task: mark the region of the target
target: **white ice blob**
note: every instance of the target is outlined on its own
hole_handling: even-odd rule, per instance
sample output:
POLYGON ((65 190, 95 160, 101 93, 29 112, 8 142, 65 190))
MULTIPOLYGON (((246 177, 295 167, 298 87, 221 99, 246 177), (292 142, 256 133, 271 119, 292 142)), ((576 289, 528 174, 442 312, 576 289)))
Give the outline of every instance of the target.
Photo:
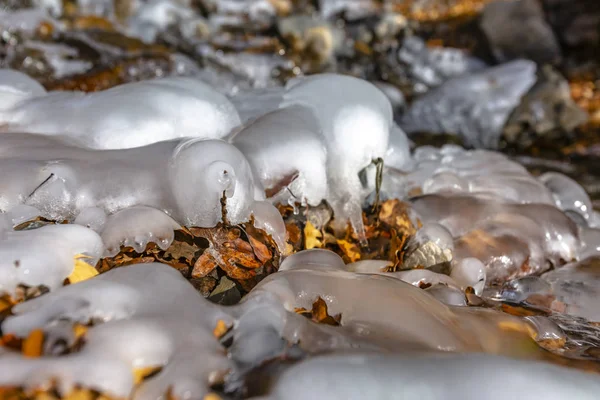
POLYGON ((41 228, 23 231, 9 231, 4 233, 4 237, 0 243, 0 293, 12 295, 19 284, 30 286, 44 285, 52 290, 61 286, 65 278, 67 278, 74 268, 76 255, 83 254, 90 257, 82 260, 94 266, 102 254, 105 248, 99 235, 90 229, 77 225, 48 225, 41 228))
POLYGON ((283 271, 307 268, 330 270, 344 270, 346 267, 342 258, 332 251, 323 249, 310 249, 308 250, 304 250, 286 257, 280 266, 279 271, 283 271))
POLYGON ((96 323, 86 332, 85 345, 79 352, 60 357, 48 356, 28 358, 16 353, 3 353, 0 357, 0 385, 22 385, 27 388, 34 388, 57 380, 59 390, 64 396, 78 385, 118 397, 132 397, 139 400, 157 399, 169 391, 177 398, 201 398, 209 392, 209 386, 234 367, 212 332, 219 319, 229 326, 234 321, 217 306, 202 298, 178 271, 167 265, 151 263, 117 268, 94 278, 69 286, 14 307, 13 312, 17 315, 7 318, 2 325, 2 331, 24 337, 33 329, 47 329, 60 320, 87 323, 93 319, 96 323), (135 387, 132 371, 137 368, 163 367, 159 373, 135 387))
POLYGON ((206 84, 196 79, 185 77, 170 77, 120 85, 103 91, 90 93, 72 92, 53 92, 28 98, 0 111, 0 122, 6 125, 6 129, 14 132, 21 131, 46 135, 66 137, 72 142, 84 147, 99 149, 117 149, 137 147, 165 140, 186 137, 195 137, 207 139, 214 139, 223 137, 241 123, 234 107, 227 98, 206 84))
POLYGON ((517 360, 495 356, 479 354, 419 354, 403 355, 358 353, 328 355, 307 359, 293 366, 277 378, 266 400, 295 400, 313 398, 325 398, 333 400, 383 399, 390 398, 390 394, 401 394, 402 398, 435 400, 473 398, 472 393, 477 393, 478 400, 502 400, 508 398, 522 398, 529 393, 535 393, 534 397, 547 400, 561 400, 567 398, 586 400, 595 399, 600 388, 600 382, 594 375, 541 362, 517 360), (490 384, 501 376, 503 381, 502 391, 490 384))
POLYGON ((283 253, 286 247, 286 237, 287 231, 281 215, 275 206, 268 202, 264 201, 256 201, 251 204, 250 212, 254 219, 254 226, 259 229, 263 230, 272 237, 280 252, 283 253))
POLYGON ((110 214, 135 205, 143 205, 164 211, 179 223, 210 228, 222 219, 221 198, 225 193, 227 216, 232 224, 249 221, 250 207, 255 200, 256 190, 250 166, 240 151, 232 145, 220 140, 201 140, 195 139, 168 141, 133 149, 102 151, 78 148, 44 136, 4 133, 0 142, 0 166, 5 173, 0 178, 0 209, 6 210, 23 203, 38 208, 43 216, 55 220, 72 220, 83 210, 90 207, 98 207, 110 214))
POLYGON ((7 213, 11 220, 13 228, 17 226, 24 222, 30 221, 41 215, 40 211, 35 207, 23 204, 19 204, 9 209, 7 213))
POLYGON ((107 220, 107 216, 104 210, 98 207, 89 207, 82 209, 73 222, 75 224, 81 225, 100 233, 103 229, 105 225, 107 220))
MULTIPOLYGON (((232 139, 232 143, 241 150, 248 160, 258 178, 266 190, 278 187, 282 182, 297 174, 297 178, 287 185, 289 190, 282 192, 289 200, 296 201, 314 206, 320 204, 327 194, 326 150, 318 122, 310 108, 302 106, 292 106, 270 112, 260 117, 245 127, 232 139)), ((285 188, 281 186, 280 191, 285 188)))
POLYGON ((364 241, 364 230, 361 207, 364 193, 358 174, 375 159, 384 157, 388 148, 388 141, 393 122, 392 106, 386 96, 375 86, 366 81, 348 76, 333 74, 319 74, 295 79, 288 83, 281 107, 293 105, 303 105, 311 108, 317 117, 321 127, 327 150, 327 170, 329 189, 327 200, 333 208, 338 227, 344 227, 349 220, 360 239, 364 241))
POLYGON ((0 110, 6 110, 11 108, 26 100, 27 99, 45 95, 46 91, 42 85, 32 78, 25 74, 15 70, 5 69, 0 69, 0 110))
POLYGON ((141 253, 144 251, 148 243, 152 242, 157 244, 159 248, 165 250, 170 246, 174 239, 174 230, 182 228, 174 220, 162 211, 157 209, 145 206, 136 206, 119 211, 108 217, 101 236, 106 248, 106 253, 110 258, 119 252, 121 246, 128 246, 133 247, 136 252, 141 253))
POLYGON ((485 286, 486 278, 486 272, 485 265, 479 260, 475 258, 465 258, 460 260, 453 265, 449 276, 456 281, 464 291, 467 287, 472 287, 477 295, 481 295, 485 286))
POLYGON ((582 187, 577 182, 563 174, 555 172, 546 172, 538 178, 551 192, 557 207, 564 211, 574 211, 580 214, 586 221, 591 222, 591 214, 593 211, 593 205, 588 195, 582 187))
POLYGON ((220 201, 222 197, 226 197, 227 218, 231 224, 237 224, 248 220, 251 206, 255 196, 255 187, 253 175, 250 166, 241 152, 234 146, 222 141, 204 141, 197 139, 192 139, 181 143, 174 151, 173 156, 170 162, 168 175, 178 209, 183 216, 183 223, 188 226, 212 227, 222 220, 221 205, 220 201))

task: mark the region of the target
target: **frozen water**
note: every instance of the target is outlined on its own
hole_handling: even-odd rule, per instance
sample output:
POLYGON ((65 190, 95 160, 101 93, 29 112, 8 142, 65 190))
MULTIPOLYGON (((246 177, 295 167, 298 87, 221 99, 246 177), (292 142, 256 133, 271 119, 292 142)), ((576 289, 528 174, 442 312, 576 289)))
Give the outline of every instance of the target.
POLYGON ((401 126, 408 134, 423 132, 438 134, 444 133, 459 135, 466 145, 481 148, 496 148, 504 125, 513 109, 518 105, 521 98, 536 81, 536 64, 530 61, 519 60, 486 69, 480 72, 451 79, 435 89, 416 99, 402 119, 401 126))
MULTIPOLYGON (((69 142, 84 147, 99 149, 117 149, 138 147, 165 140, 188 137, 214 139, 223 137, 241 123, 234 107, 227 98, 199 80, 185 77, 171 77, 121 85, 103 91, 85 94, 80 92, 51 92, 43 96, 37 91, 32 91, 29 83, 25 91, 19 90, 20 101, 5 105, 0 112, 0 123, 5 125, 5 130, 40 134, 68 138, 69 142)), ((5 71, 0 76, 0 90, 4 87, 7 92, 12 90, 13 75, 5 71)), ((17 90, 26 86, 19 77, 17 90)))
POLYGON ((5 172, 0 179, 0 208, 6 210, 23 203, 38 208, 43 216, 55 220, 73 220, 84 208, 99 207, 109 214, 136 205, 143 205, 156 208, 165 212, 181 224, 192 226, 212 227, 221 220, 222 211, 220 201, 225 193, 228 220, 234 224, 249 220, 251 205, 257 192, 250 167, 240 151, 226 142, 215 140, 202 141, 197 139, 168 141, 134 149, 103 151, 84 149, 67 145, 48 137, 8 133, 3 135, 0 144, 0 165, 5 172))

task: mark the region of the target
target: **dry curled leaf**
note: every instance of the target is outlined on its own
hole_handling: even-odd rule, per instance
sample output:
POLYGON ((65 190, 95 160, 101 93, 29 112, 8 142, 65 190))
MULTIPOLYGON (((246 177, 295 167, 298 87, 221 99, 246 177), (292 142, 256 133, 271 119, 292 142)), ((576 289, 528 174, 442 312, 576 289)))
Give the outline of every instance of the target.
POLYGON ((335 326, 339 326, 341 321, 341 313, 331 317, 328 313, 327 303, 320 297, 313 303, 311 311, 303 308, 296 308, 295 312, 308 318, 315 322, 335 326))

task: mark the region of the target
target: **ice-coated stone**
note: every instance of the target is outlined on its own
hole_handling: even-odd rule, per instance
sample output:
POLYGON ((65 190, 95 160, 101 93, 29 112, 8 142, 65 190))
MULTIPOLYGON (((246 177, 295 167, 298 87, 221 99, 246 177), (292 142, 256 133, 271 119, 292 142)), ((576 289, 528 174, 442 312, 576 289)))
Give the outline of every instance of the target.
MULTIPOLYGON (((121 85, 102 91, 92 93, 72 92, 50 92, 44 96, 36 91, 19 91, 20 101, 7 104, 0 111, 0 122, 5 125, 5 130, 40 134, 67 138, 69 142, 84 147, 99 149, 117 149, 138 147, 165 140, 188 137, 214 139, 223 137, 241 123, 235 108, 227 98, 199 80, 186 77, 168 77, 121 85)), ((13 74, 3 71, 0 75, 0 88, 12 88, 13 74)), ((17 89, 23 86, 19 77, 17 89)))
POLYGON ((326 163, 327 154, 318 122, 309 108, 302 106, 292 106, 270 112, 260 117, 245 127, 232 138, 232 143, 243 152, 264 188, 275 192, 271 196, 282 192, 277 200, 305 203, 316 207, 328 194, 326 163))
POLYGON ((52 290, 61 286, 65 278, 69 276, 75 265, 75 256, 80 255, 89 256, 82 260, 94 266, 103 253, 104 249, 103 243, 99 235, 90 229, 77 225, 50 225, 35 229, 23 231, 5 231, 0 242, 0 294, 14 295, 18 285, 25 285, 33 287, 43 285, 52 290))
POLYGON ((473 147, 496 148, 505 123, 513 109, 518 105, 521 98, 536 81, 536 64, 530 61, 518 60, 512 62, 489 68, 480 72, 451 79, 435 89, 416 99, 402 118, 400 126, 409 134, 424 132, 435 134, 455 134, 461 137, 465 144, 473 147))
POLYGON ((83 210, 90 207, 99 207, 109 214, 136 205, 143 205, 164 211, 179 223, 189 226, 213 227, 222 219, 221 197, 226 196, 227 219, 234 224, 249 221, 250 207, 257 193, 250 167, 240 151, 224 141, 191 139, 162 142, 140 148, 105 151, 91 150, 70 146, 49 137, 21 134, 4 133, 0 142, 0 166, 5 173, 0 179, 0 209, 7 210, 22 203, 38 208, 42 215, 53 220, 72 220, 83 210))
POLYGON ((580 399, 594 399, 600 387, 600 383, 594 375, 540 362, 524 361, 480 354, 446 355, 400 355, 362 354, 330 355, 312 358, 297 364, 285 372, 278 378, 266 399, 273 400, 291 400, 322 397, 330 399, 388 399, 391 393, 401 394, 402 398, 435 400, 456 399, 502 400, 506 398, 521 398, 524 393, 535 393, 536 399, 559 400, 574 396, 580 399), (505 386, 502 390, 488 383, 496 380, 501 375, 505 386))
POLYGON ((286 107, 292 105, 303 105, 312 109, 319 122, 327 151, 327 170, 329 190, 327 200, 333 209, 338 227, 344 227, 348 219, 359 236, 364 241, 364 231, 361 206, 365 192, 357 174, 375 159, 384 157, 388 147, 389 136, 393 123, 393 114, 389 100, 377 87, 363 80, 348 76, 333 74, 318 74, 307 77, 291 80, 286 87, 286 92, 280 107, 286 107))
POLYGON ((152 242, 157 244, 159 248, 165 250, 170 246, 174 239, 174 230, 182 228, 173 219, 160 210, 145 206, 133 206, 119 211, 109 216, 101 232, 102 239, 106 248, 106 252, 109 257, 115 256, 120 250, 120 246, 133 247, 136 252, 141 253, 144 251, 148 243, 152 242))

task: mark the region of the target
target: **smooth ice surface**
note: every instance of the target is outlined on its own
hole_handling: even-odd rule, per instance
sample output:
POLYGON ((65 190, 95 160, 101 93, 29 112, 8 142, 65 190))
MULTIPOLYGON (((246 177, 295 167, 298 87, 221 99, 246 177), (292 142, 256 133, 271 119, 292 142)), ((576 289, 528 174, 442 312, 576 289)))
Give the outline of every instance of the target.
POLYGON ((284 99, 280 107, 286 107, 292 105, 302 105, 312 108, 320 124, 327 151, 327 170, 329 189, 327 200, 332 207, 339 227, 344 227, 348 219, 360 238, 364 237, 364 229, 361 212, 361 205, 365 192, 357 174, 375 159, 384 157, 388 148, 388 142, 393 120, 391 104, 385 95, 375 86, 363 80, 348 76, 333 74, 318 74, 307 77, 294 79, 287 83, 284 99))
POLYGON ((285 224, 277 208, 267 201, 254 201, 250 208, 250 213, 254 219, 254 226, 259 229, 263 230, 272 237, 280 252, 283 253, 286 247, 286 237, 287 233, 285 224))
POLYGON ((429 400, 463 399, 468 400, 501 400, 524 397, 548 400, 562 400, 566 398, 595 399, 600 388, 600 381, 595 375, 537 362, 513 360, 496 356, 474 354, 468 355, 388 355, 359 354, 331 355, 312 358, 297 364, 282 374, 275 382, 267 399, 284 399, 289 400, 313 398, 344 399, 388 399, 395 393, 399 398, 429 400), (501 389, 493 383, 502 380, 501 389))
POLYGON ((97 232, 102 232, 107 220, 107 216, 104 210, 98 207, 89 207, 82 209, 73 222, 75 224, 81 225, 89 228, 97 232))
POLYGON ((511 112, 519 103, 520 99, 536 81, 536 64, 530 61, 519 60, 486 69, 481 72, 450 79, 437 88, 416 99, 402 119, 401 126, 408 134, 423 132, 436 134, 443 133, 459 135, 467 145, 486 148, 496 148, 504 125, 511 112))
POLYGON ((486 272, 484 264, 479 260, 475 258, 464 258, 453 265, 449 276, 454 279, 459 284, 463 290, 471 286, 479 297, 482 293, 485 285, 486 277, 486 272))
POLYGON ((320 126, 313 113, 308 107, 300 106, 291 106, 270 112, 260 117, 241 130, 231 141, 247 158, 255 173, 265 189, 278 188, 277 192, 284 192, 277 199, 296 201, 316 206, 327 196, 326 150, 323 138, 320 132, 320 126), (298 177, 290 183, 282 186, 281 182, 298 173, 298 177))
POLYGON ((136 252, 141 253, 144 251, 148 243, 152 242, 157 244, 159 248, 165 250, 172 244, 174 237, 174 230, 182 228, 174 220, 162 211, 157 209, 145 206, 134 206, 117 212, 108 217, 101 233, 101 236, 105 246, 107 255, 112 257, 119 252, 121 246, 128 246, 133 247, 136 252))
POLYGON ((411 203, 423 222, 433 222, 441 224, 448 229, 454 238, 454 258, 457 262, 465 258, 473 257, 479 259, 486 267, 487 281, 495 282, 549 269, 551 265, 558 266, 575 259, 579 256, 579 229, 566 215, 553 206, 544 204, 520 204, 508 203, 488 198, 459 195, 427 195, 413 199, 411 203))
POLYGON ((36 229, 21 231, 5 231, 0 242, 0 293, 14 295, 18 285, 36 286, 43 285, 53 290, 61 286, 65 278, 69 276, 75 265, 75 256, 81 254, 90 256, 82 260, 94 266, 102 255, 104 248, 101 238, 97 233, 87 228, 77 225, 49 225, 36 229))
POLYGON ((581 215, 587 222, 594 223, 592 214, 593 210, 593 205, 588 195, 582 187, 577 182, 563 174, 555 172, 546 172, 538 178, 551 192, 557 207, 564 211, 574 211, 581 215))
MULTIPOLYGON (((498 322, 505 318, 512 321, 510 316, 485 312, 479 314, 469 311, 463 314, 462 308, 449 308, 424 291, 394 277, 381 274, 354 273, 335 269, 342 267, 334 257, 326 252, 314 252, 307 254, 300 252, 297 258, 281 266, 284 270, 268 276, 256 286, 242 304, 260 296, 275 295, 288 311, 293 311, 297 308, 311 309, 313 303, 319 296, 326 302, 329 315, 341 314, 341 327, 336 330, 359 347, 365 346, 365 340, 369 348, 390 349, 412 349, 452 351, 498 351, 498 322)), ((335 343, 327 342, 330 350, 336 348, 335 343)), ((299 336, 300 342, 311 338, 299 336)))
POLYGON ((256 193, 253 176, 248 163, 240 151, 228 143, 217 140, 204 141, 196 139, 167 141, 139 148, 107 151, 89 150, 71 146, 49 137, 21 134, 4 133, 0 142, 0 166, 5 173, 0 178, 0 209, 9 210, 16 205, 25 204, 38 208, 44 216, 54 220, 72 220, 83 210, 90 207, 99 207, 109 214, 136 205, 143 205, 156 208, 165 212, 182 225, 211 227, 221 220, 221 199, 224 192, 227 197, 226 205, 228 218, 232 224, 248 221, 251 206, 256 193))
POLYGON ((122 397, 129 396, 134 388, 133 369, 148 367, 164 367, 159 373, 136 388, 134 399, 157 399, 170 390, 173 396, 200 398, 209 391, 208 386, 233 366, 212 332, 219 319, 230 325, 233 320, 215 305, 202 298, 177 270, 163 264, 151 263, 118 268, 86 281, 64 287, 57 291, 19 305, 13 309, 15 316, 7 318, 2 325, 2 331, 22 337, 35 328, 44 328, 61 319, 87 324, 92 319, 99 322, 88 329, 84 346, 79 352, 60 357, 45 356, 35 359, 29 359, 17 353, 4 353, 0 359, 0 385, 22 385, 33 387, 58 377, 60 390, 66 394, 77 384, 108 394, 122 397))
MULTIPOLYGON (((187 137, 214 139, 223 137, 241 123, 236 110, 227 98, 200 80, 184 77, 169 77, 121 85, 102 91, 92 93, 72 92, 51 92, 46 95, 30 96, 10 107, 4 107, 0 113, 0 123, 5 125, 4 129, 15 132, 26 132, 68 138, 69 142, 85 147, 97 149, 117 149, 138 147, 165 140, 187 137)), ((11 75, 4 72, 0 77, 0 88, 11 85, 11 75)))
POLYGON ((501 153, 484 150, 476 150, 468 151, 452 145, 445 145, 440 150, 427 146, 416 148, 414 156, 414 164, 411 169, 401 174, 389 169, 384 175, 382 186, 383 192, 392 197, 404 198, 416 191, 424 194, 445 193, 469 193, 479 197, 495 198, 499 200, 520 203, 536 203, 555 204, 555 197, 550 188, 546 186, 538 179, 534 177, 521 165, 511 160, 501 153))

